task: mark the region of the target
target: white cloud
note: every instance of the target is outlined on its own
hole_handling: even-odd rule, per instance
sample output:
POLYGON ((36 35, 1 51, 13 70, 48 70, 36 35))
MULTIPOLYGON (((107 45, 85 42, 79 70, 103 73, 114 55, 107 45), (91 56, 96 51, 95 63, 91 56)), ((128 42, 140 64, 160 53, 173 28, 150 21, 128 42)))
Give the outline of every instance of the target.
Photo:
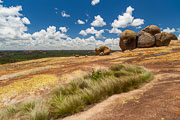
POLYGON ((130 5, 126 10, 125 14, 124 12, 123 15, 119 15, 117 20, 116 18, 112 24, 111 23, 112 27, 117 28, 125 28, 129 26, 133 26, 137 27, 143 24, 144 24, 144 20, 139 18, 138 19, 134 19, 133 15, 132 17, 132 12, 134 11, 134 7, 133 9, 130 5))
POLYGON ((61 12, 62 17, 72 17, 69 15, 65 13, 67 12, 64 11, 61 12))
POLYGON ((0 3, 4 3, 2 2, 4 1, 0 0, 0 3))
POLYGON ((163 32, 173 33, 176 32, 175 28, 170 29, 168 26, 166 29, 163 29, 163 32))
POLYGON ((73 38, 69 37, 66 33, 67 30, 63 27, 58 29, 54 26, 50 26, 46 29, 41 30, 31 34, 27 32, 28 29, 26 25, 31 23, 28 18, 27 18, 20 13, 22 11, 22 7, 21 6, 11 7, 4 7, 0 4, 0 50, 70 50, 75 49, 80 50, 78 49, 87 50, 85 49, 92 50, 96 48, 94 47, 98 47, 101 45, 106 45, 112 49, 121 49, 117 46, 120 46, 118 42, 119 38, 115 39, 108 39, 104 41, 99 40, 97 39, 104 38, 106 38, 101 35, 104 33, 104 30, 95 30, 94 27, 89 28, 85 30, 84 29, 85 34, 91 34, 96 36, 91 36, 87 38, 78 38, 80 37, 73 38))
POLYGON ((29 34, 25 33, 27 30, 27 26, 26 28, 25 24, 30 24, 30 21, 25 17, 22 18, 21 16, 23 16, 18 12, 22 11, 22 7, 21 6, 11 7, 3 7, 1 4, 0 6, 0 41, 12 40, 16 40, 27 39, 27 36, 29 36, 29 34))
POLYGON ((22 6, 10 7, 3 7, 1 4, 0 7, 0 16, 5 16, 3 17, 12 16, 23 16, 18 12, 21 11, 22 11, 22 6))
POLYGON ((177 28, 177 32, 180 33, 180 28, 177 28))
POLYGON ((81 30, 79 34, 83 36, 87 36, 87 34, 85 30, 81 30))
POLYGON ((61 27, 58 29, 62 31, 60 32, 67 32, 69 30, 65 27, 61 27))
POLYGON ((111 28, 113 29, 109 30, 109 33, 117 34, 121 34, 123 32, 117 28, 111 28))
POLYGON ((100 1, 101 0, 92 0, 91 4, 94 5, 98 4, 100 1))
POLYGON ((131 22, 131 26, 135 26, 142 27, 140 25, 144 24, 144 20, 142 19, 134 19, 132 23, 131 22))
POLYGON ((133 9, 130 5, 126 10, 126 13, 129 13, 131 16, 133 11, 134 11, 134 7, 133 9))
POLYGON ((104 20, 100 15, 96 15, 98 16, 95 16, 95 20, 91 23, 92 26, 97 27, 102 27, 106 25, 106 21, 105 23, 104 20))
POLYGON ((85 24, 85 22, 81 20, 78 20, 77 23, 80 24, 85 24))
POLYGON ((106 39, 104 42, 104 45, 108 46, 108 47, 116 50, 120 49, 119 46, 119 38, 108 38, 110 39, 106 39))
POLYGON ((25 24, 30 24, 30 22, 28 18, 24 17, 23 19, 22 17, 22 22, 25 24))
POLYGON ((180 34, 178 37, 178 40, 180 40, 180 34))
POLYGON ((85 30, 81 30, 79 34, 85 36, 87 36, 89 34, 93 34, 97 37, 95 38, 101 39, 105 39, 105 37, 101 35, 104 33, 104 30, 99 30, 99 31, 94 29, 94 27, 90 27, 92 28, 88 28, 85 30))

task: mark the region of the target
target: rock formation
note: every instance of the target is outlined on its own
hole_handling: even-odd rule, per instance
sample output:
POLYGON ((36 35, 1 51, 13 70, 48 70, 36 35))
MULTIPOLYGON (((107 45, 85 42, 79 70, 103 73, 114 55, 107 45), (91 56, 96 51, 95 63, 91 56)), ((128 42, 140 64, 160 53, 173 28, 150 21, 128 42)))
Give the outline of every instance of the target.
POLYGON ((178 40, 178 39, 175 34, 171 33, 168 34, 172 37, 172 40, 178 40))
POLYGON ((156 33, 160 33, 160 28, 158 26, 154 25, 149 25, 151 26, 148 26, 141 31, 143 31, 147 32, 153 35, 158 34, 156 33))
POLYGON ((142 31, 138 33, 138 37, 137 46, 138 48, 142 48, 153 47, 155 44, 155 37, 151 34, 147 32, 143 31, 142 31))
POLYGON ((171 40, 177 40, 177 38, 175 34, 165 32, 161 32, 159 27, 155 25, 151 25, 149 26, 148 26, 138 33, 138 35, 137 36, 136 32, 130 30, 126 30, 121 34, 120 39, 120 43, 119 45, 122 50, 123 51, 128 50, 132 50, 136 48, 147 48, 156 46, 157 47, 164 46, 168 46, 170 44, 171 40))
POLYGON ((137 36, 136 32, 129 30, 127 30, 123 32, 120 37, 120 46, 123 51, 126 50, 131 50, 136 48, 137 40, 137 36))
POLYGON ((100 47, 95 49, 95 54, 98 55, 102 56, 107 55, 109 55, 111 53, 111 49, 106 46, 102 46, 100 47))
POLYGON ((157 47, 162 46, 168 46, 171 40, 175 39, 176 35, 174 38, 173 34, 168 33, 164 32, 160 33, 159 33, 155 35, 156 41, 156 45, 157 47))

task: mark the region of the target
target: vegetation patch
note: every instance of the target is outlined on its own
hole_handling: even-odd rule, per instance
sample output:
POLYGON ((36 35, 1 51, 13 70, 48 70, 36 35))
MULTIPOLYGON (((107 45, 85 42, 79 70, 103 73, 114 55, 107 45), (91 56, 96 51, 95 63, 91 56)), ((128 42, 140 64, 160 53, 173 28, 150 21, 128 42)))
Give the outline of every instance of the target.
POLYGON ((35 76, 23 80, 19 80, 19 81, 13 83, 6 86, 0 87, 0 103, 4 103, 4 102, 8 104, 11 100, 11 99, 16 97, 16 96, 25 94, 34 92, 33 93, 37 92, 41 89, 46 89, 44 88, 50 85, 54 85, 58 83, 58 78, 54 75, 35 75, 35 76))
POLYGON ((72 81, 68 84, 60 85, 52 90, 47 100, 40 98, 37 100, 30 101, 16 105, 7 107, 8 108, 3 108, 0 112, 0 119, 4 120, 8 119, 16 119, 16 118, 20 119, 41 120, 54 119, 56 118, 68 116, 83 110, 88 107, 88 106, 99 102, 114 94, 118 94, 124 92, 137 88, 142 84, 151 80, 153 77, 152 73, 142 67, 138 67, 133 65, 124 64, 126 65, 120 65, 114 66, 110 68, 107 70, 103 70, 93 71, 91 75, 88 75, 81 79, 77 79, 72 81))

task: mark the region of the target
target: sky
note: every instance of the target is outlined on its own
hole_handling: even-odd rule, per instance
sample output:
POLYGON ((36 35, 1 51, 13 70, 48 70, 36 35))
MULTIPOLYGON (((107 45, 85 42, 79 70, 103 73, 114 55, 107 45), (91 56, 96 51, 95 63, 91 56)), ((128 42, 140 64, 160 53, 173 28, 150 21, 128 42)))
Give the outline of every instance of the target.
POLYGON ((180 0, 0 0, 0 50, 92 50, 104 44, 114 50, 120 50, 119 43, 119 39, 120 35, 124 30, 129 29, 138 32, 148 25, 155 25, 159 26, 161 30, 165 32, 174 33, 180 41, 180 0))

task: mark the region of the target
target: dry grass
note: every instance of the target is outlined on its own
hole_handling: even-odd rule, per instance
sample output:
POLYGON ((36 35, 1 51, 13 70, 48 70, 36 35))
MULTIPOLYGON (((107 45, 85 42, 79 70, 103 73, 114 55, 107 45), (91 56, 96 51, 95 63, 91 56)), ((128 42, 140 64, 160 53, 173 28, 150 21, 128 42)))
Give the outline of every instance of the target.
MULTIPOLYGON (((103 70, 93 71, 91 75, 86 76, 85 75, 83 79, 78 79, 74 80, 67 84, 61 85, 60 85, 52 90, 52 91, 49 95, 49 99, 46 100, 42 98, 39 98, 36 100, 25 101, 25 102, 7 107, 0 110, 0 119, 5 120, 14 119, 25 120, 23 119, 32 120, 45 120, 53 118, 64 117, 75 113, 83 110, 88 106, 103 100, 108 97, 114 94, 118 94, 122 92, 126 92, 135 88, 138 88, 142 83, 147 82, 152 79, 153 75, 147 70, 142 67, 138 67, 131 65, 125 64, 127 65, 119 65, 112 67, 111 68, 107 70, 103 70)), ((44 76, 44 80, 46 76, 44 76)))

